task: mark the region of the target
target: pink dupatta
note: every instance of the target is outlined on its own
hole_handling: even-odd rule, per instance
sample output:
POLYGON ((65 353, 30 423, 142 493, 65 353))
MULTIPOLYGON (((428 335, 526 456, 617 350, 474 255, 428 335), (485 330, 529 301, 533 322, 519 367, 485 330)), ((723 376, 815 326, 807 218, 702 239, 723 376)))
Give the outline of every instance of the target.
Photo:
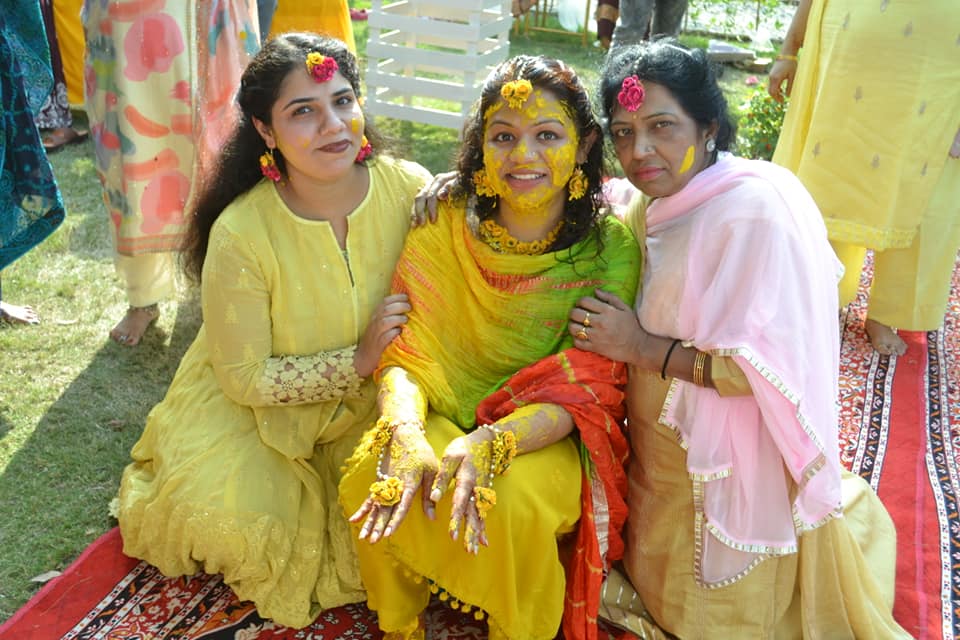
POLYGON ((648 257, 642 298, 636 311, 643 327, 654 334, 681 338, 684 343, 718 356, 731 356, 743 370, 753 390, 750 396, 722 398, 713 390, 674 379, 659 419, 674 430, 687 453, 687 467, 693 484, 697 541, 696 578, 704 586, 723 586, 741 578, 766 557, 796 553, 798 536, 841 514, 836 400, 839 350, 837 282, 842 269, 829 244, 822 218, 813 200, 792 173, 773 164, 722 155, 716 164, 699 173, 679 193, 652 201, 646 213, 648 257), (785 469, 797 485, 793 488, 784 475, 785 469))

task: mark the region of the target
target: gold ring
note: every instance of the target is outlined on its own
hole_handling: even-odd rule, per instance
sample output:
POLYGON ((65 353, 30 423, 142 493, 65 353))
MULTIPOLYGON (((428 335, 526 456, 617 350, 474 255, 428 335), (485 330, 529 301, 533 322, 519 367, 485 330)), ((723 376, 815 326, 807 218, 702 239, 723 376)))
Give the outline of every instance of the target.
POLYGON ((585 315, 582 324, 585 328, 589 328, 591 326, 590 319, 590 313, 585 311, 585 315))
POLYGON ((575 335, 578 339, 583 340, 587 340, 589 339, 586 331, 586 328, 581 328, 575 335))

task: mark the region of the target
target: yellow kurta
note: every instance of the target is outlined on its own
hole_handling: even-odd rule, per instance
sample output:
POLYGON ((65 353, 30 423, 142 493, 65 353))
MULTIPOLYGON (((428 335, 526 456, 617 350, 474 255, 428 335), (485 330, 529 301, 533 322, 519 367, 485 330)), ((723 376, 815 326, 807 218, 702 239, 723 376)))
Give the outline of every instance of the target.
POLYGON ((859 0, 813 0, 789 106, 773 161, 794 171, 822 210, 830 238, 848 272, 841 286, 841 303, 849 302, 856 294, 865 248, 876 249, 874 289, 871 293, 869 316, 885 324, 911 330, 933 330, 940 326, 947 301, 954 262, 960 242, 960 216, 955 215, 960 194, 960 160, 947 155, 960 126, 960 14, 954 0, 918 0, 866 3, 859 0))
POLYGON ((202 284, 204 326, 182 361, 165 399, 150 412, 144 434, 131 452, 135 461, 124 470, 119 497, 119 518, 126 554, 147 560, 168 575, 220 572, 241 599, 254 601, 261 615, 296 628, 309 624, 321 609, 364 600, 351 533, 336 500, 340 469, 364 430, 376 420, 375 389, 370 379, 339 395, 317 372, 323 362, 341 366, 341 383, 352 371, 352 353, 375 307, 389 291, 392 272, 408 228, 412 197, 430 176, 421 166, 382 158, 372 162, 369 194, 349 218, 346 256, 342 255, 330 223, 299 218, 284 205, 271 182, 263 181, 228 207, 212 229, 202 284))
MULTIPOLYGON (((631 302, 640 270, 640 254, 636 242, 620 222, 608 217, 601 222, 603 249, 599 256, 585 240, 571 268, 567 250, 536 256, 498 254, 471 234, 462 207, 441 209, 438 222, 412 233, 398 271, 407 265, 406 278, 422 280, 428 293, 417 299, 418 288, 411 293, 413 309, 406 327, 420 337, 404 350, 388 350, 381 362, 407 369, 417 379, 430 407, 424 431, 439 460, 449 442, 475 427, 476 405, 518 370, 571 345, 572 339, 566 331, 567 315, 579 297, 591 295, 599 286, 631 302)), ((571 437, 558 442, 515 458, 507 474, 494 479, 497 501, 485 524, 489 544, 476 555, 465 552, 462 540, 453 541, 448 533, 453 491, 448 491, 438 505, 435 520, 426 518, 418 496, 401 524, 392 535, 373 544, 358 542, 363 579, 382 631, 406 630, 427 604, 431 592, 426 577, 450 599, 483 610, 494 633, 525 640, 552 639, 557 635, 564 604, 565 578, 557 547, 558 536, 572 532, 580 516, 581 469, 578 448, 571 437)), ((351 514, 369 494, 369 485, 376 476, 377 457, 361 451, 340 484, 341 502, 351 514)))

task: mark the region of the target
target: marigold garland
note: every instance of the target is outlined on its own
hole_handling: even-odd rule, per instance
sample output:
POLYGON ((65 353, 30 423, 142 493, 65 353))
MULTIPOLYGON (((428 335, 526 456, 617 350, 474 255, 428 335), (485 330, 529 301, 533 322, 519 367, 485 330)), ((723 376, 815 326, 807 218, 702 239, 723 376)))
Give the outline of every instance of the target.
POLYGON ((564 223, 561 218, 556 227, 543 239, 529 242, 521 241, 512 236, 507 229, 492 219, 488 219, 481 222, 478 229, 479 238, 496 251, 503 253, 507 253, 527 255, 539 255, 545 253, 553 244, 556 240, 564 223))

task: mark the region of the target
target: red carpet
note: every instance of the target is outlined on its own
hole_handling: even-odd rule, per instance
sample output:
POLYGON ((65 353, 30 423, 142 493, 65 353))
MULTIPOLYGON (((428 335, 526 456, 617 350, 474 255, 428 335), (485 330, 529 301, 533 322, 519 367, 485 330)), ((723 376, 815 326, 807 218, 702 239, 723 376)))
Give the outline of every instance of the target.
MULTIPOLYGON (((863 330, 863 297, 844 311, 841 359, 840 402, 841 415, 840 440, 843 463, 870 482, 891 513, 898 531, 897 593, 894 613, 898 621, 918 639, 952 640, 960 637, 960 514, 958 507, 960 447, 960 266, 954 274, 953 294, 943 329, 935 332, 902 334, 910 347, 905 355, 897 358, 879 356, 870 348, 863 330)), ((114 529, 92 544, 62 575, 49 583, 0 629, 1 640, 52 640, 56 639, 151 640, 160 638, 252 640, 259 637, 283 640, 381 639, 374 614, 361 604, 326 611, 313 625, 300 631, 282 627, 259 617, 251 604, 238 602, 219 577, 203 575, 177 579, 164 578, 153 567, 122 556, 119 532, 114 529)), ((428 637, 458 640, 486 638, 485 624, 434 601, 427 613, 428 637)))
POLYGON ((846 466, 870 482, 894 519, 898 537, 897 578, 894 616, 915 638, 952 640, 960 634, 960 516, 958 505, 960 449, 960 262, 954 272, 953 293, 942 329, 934 332, 900 332, 909 349, 903 357, 881 357, 870 348, 862 324, 866 312, 863 291, 870 274, 867 268, 860 298, 845 311, 841 359, 840 402, 841 418, 840 433, 841 455, 846 466))
MULTIPOLYGON (((219 577, 202 574, 190 578, 166 579, 154 567, 123 556, 119 530, 115 528, 93 543, 62 575, 49 583, 0 628, 2 640, 152 640, 164 639, 201 640, 253 640, 259 638, 278 640, 329 640, 338 639, 379 640, 383 636, 377 627, 375 614, 363 605, 351 605, 324 612, 310 627, 298 630, 284 627, 259 617, 251 604, 238 601, 219 577)), ((427 610, 428 637, 456 640, 473 640, 486 637, 486 624, 435 601, 427 610)))

